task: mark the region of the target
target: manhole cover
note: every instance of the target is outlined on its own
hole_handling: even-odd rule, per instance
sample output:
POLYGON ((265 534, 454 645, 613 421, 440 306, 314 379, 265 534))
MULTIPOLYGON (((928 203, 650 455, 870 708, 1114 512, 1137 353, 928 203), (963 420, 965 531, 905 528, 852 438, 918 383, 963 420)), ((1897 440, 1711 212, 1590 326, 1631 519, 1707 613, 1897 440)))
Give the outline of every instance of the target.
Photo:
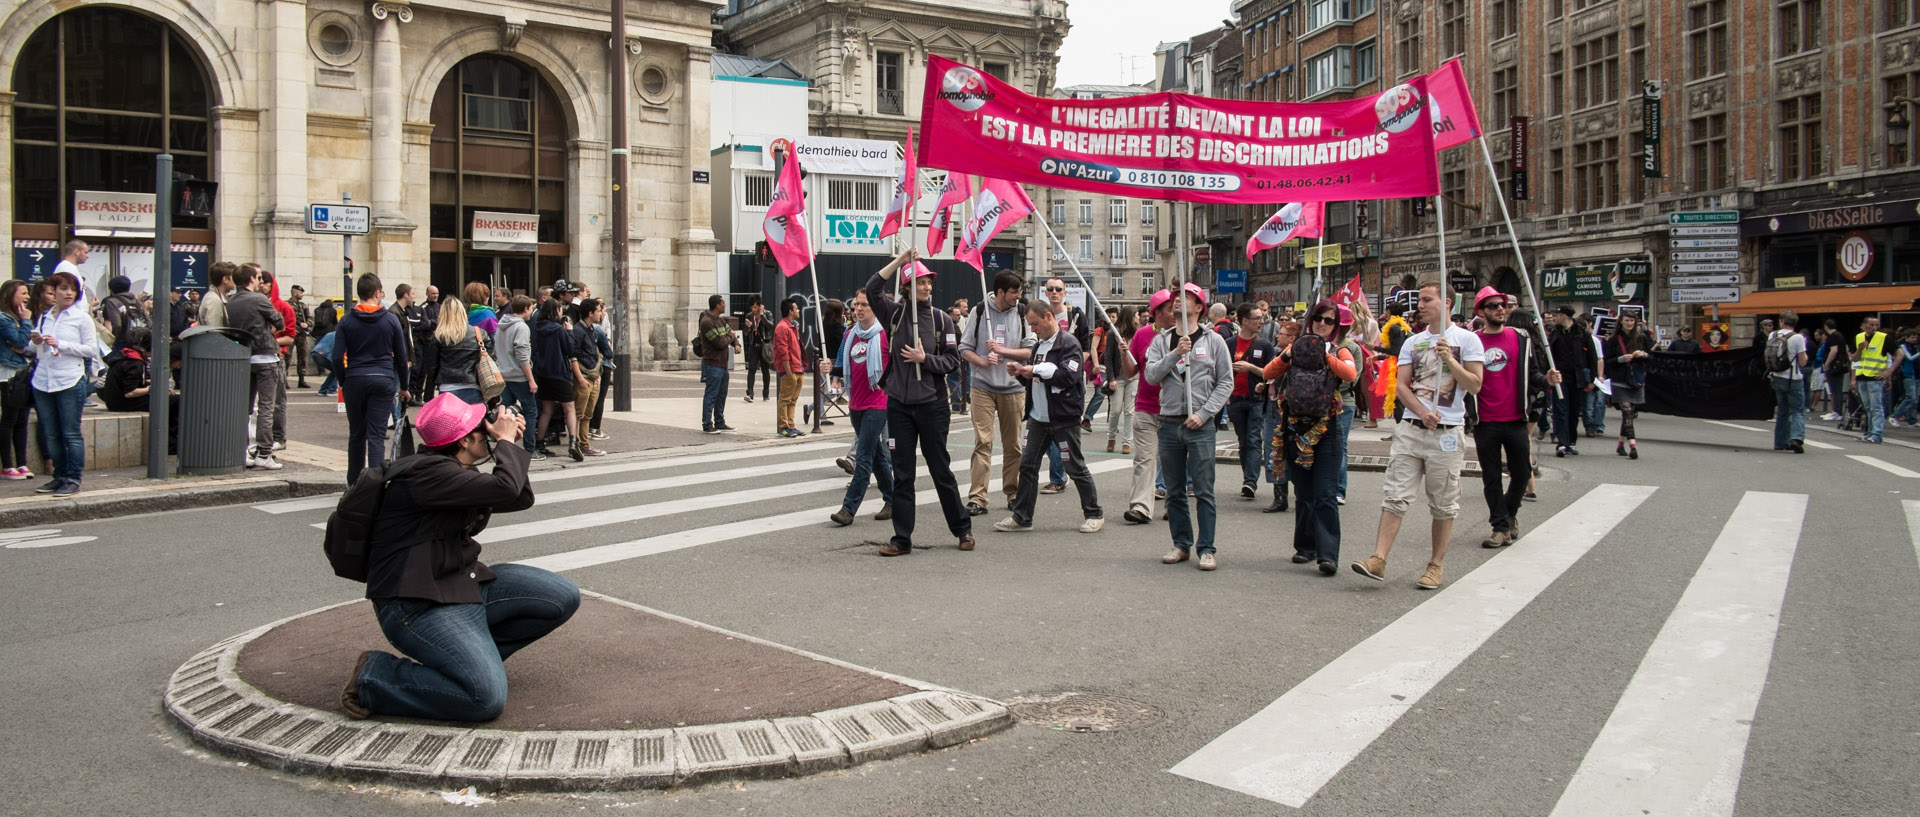
POLYGON ((1070 692, 1054 695, 1020 697, 1006 701, 1021 723, 1074 732, 1111 732, 1148 726, 1160 721, 1165 716, 1161 710, 1144 702, 1116 695, 1100 693, 1070 692))

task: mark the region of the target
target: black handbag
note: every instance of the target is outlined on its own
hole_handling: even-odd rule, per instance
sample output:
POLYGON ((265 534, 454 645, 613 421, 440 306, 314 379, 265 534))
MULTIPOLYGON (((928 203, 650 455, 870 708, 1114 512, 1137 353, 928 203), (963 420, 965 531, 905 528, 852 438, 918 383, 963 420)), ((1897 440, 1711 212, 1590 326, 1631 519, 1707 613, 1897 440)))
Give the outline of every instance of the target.
POLYGON ((13 377, 6 381, 4 396, 0 398, 6 408, 24 408, 32 403, 32 392, 31 381, 34 367, 30 366, 16 372, 13 377))

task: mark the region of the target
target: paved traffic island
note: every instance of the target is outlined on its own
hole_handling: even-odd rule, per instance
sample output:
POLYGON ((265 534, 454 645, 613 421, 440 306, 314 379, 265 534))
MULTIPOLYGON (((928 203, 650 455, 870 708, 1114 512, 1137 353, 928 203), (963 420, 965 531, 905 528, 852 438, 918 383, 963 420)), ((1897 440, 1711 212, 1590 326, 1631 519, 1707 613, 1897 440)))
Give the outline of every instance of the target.
POLYGON ((390 650, 364 600, 325 608, 234 636, 196 655, 174 673, 163 696, 165 711, 201 745, 288 772, 436 787, 512 791, 664 788, 719 779, 800 775, 959 744, 1012 726, 1015 718, 1002 703, 840 662, 595 594, 583 593, 582 605, 566 626, 514 655, 506 664, 511 692, 506 713, 484 726, 392 718, 350 719, 340 709, 340 691, 357 656, 365 649, 390 650))

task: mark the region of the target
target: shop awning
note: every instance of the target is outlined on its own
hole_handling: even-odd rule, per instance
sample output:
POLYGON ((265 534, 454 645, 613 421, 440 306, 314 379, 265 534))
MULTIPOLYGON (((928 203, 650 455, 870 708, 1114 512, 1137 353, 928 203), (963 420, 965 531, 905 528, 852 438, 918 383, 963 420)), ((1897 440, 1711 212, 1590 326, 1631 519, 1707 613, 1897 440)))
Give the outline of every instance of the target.
POLYGON ((1915 299, 1920 299, 1920 286, 1874 286, 1864 287, 1787 290, 1777 290, 1748 294, 1737 304, 1719 306, 1721 316, 1769 314, 1790 310, 1800 313, 1894 312, 1912 310, 1915 299))

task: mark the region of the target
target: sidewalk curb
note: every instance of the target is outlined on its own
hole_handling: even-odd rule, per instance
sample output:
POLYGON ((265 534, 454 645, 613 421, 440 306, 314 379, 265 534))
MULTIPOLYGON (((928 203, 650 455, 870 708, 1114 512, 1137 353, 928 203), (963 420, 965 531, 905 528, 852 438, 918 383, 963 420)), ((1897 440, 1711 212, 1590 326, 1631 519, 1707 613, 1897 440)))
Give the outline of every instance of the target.
POLYGON ((178 485, 142 485, 59 498, 48 495, 37 495, 0 501, 0 529, 6 529, 95 520, 158 512, 270 501, 338 492, 343 489, 337 475, 329 473, 311 478, 296 476, 205 481, 178 485))
POLYGON ((576 731, 516 731, 381 719, 359 720, 270 698, 238 675, 239 654, 249 643, 283 624, 342 605, 319 608, 224 639, 187 660, 170 676, 161 699, 164 715, 201 746, 275 770, 336 779, 373 780, 439 788, 471 786, 490 792, 663 789, 727 779, 793 777, 963 744, 1014 726, 1012 710, 998 701, 878 671, 697 622, 599 594, 582 594, 715 632, 886 678, 915 690, 908 694, 800 716, 681 726, 669 729, 576 731))

